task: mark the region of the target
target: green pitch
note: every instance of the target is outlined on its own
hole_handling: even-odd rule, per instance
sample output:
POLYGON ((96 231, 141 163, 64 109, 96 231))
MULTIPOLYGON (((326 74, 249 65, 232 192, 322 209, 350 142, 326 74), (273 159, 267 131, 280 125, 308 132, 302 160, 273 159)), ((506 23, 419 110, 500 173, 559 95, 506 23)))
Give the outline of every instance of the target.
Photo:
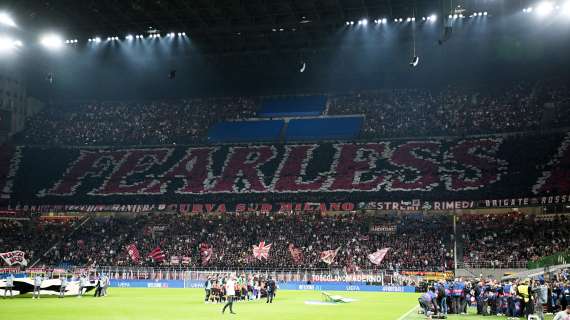
MULTIPOLYGON (((173 320, 182 319, 186 320, 245 319, 315 320, 367 319, 390 320, 407 320, 426 319, 417 313, 417 294, 396 293, 332 292, 331 293, 358 300, 347 304, 323 305, 307 305, 304 301, 321 301, 321 293, 316 291, 279 291, 273 304, 269 305, 262 301, 234 303, 235 315, 221 313, 222 304, 203 304, 203 290, 197 289, 134 289, 110 288, 108 297, 99 298, 87 296, 82 298, 68 297, 61 299, 54 297, 43 297, 39 300, 32 300, 29 295, 11 299, 0 299, 0 319, 12 320, 29 319, 54 320, 163 320, 173 320)), ((500 318, 469 316, 450 316, 449 319, 506 319, 500 318)))

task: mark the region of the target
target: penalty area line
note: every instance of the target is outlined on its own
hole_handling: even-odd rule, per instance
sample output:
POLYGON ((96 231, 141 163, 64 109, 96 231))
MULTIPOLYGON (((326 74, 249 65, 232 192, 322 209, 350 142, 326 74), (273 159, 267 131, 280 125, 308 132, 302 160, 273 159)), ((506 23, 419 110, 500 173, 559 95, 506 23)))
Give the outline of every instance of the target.
POLYGON ((398 318, 397 320, 403 320, 407 318, 411 313, 417 310, 419 306, 414 306, 414 307, 398 318))

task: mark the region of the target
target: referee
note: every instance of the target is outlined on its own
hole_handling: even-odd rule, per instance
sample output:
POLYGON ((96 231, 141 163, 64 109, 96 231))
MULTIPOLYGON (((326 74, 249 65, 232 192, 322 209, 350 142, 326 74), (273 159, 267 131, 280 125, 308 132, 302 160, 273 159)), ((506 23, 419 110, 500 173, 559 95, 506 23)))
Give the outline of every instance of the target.
POLYGON ((233 302, 235 294, 235 276, 233 275, 232 274, 226 282, 225 285, 227 300, 222 310, 223 315, 227 307, 229 307, 231 315, 232 314, 237 314, 233 312, 233 302))

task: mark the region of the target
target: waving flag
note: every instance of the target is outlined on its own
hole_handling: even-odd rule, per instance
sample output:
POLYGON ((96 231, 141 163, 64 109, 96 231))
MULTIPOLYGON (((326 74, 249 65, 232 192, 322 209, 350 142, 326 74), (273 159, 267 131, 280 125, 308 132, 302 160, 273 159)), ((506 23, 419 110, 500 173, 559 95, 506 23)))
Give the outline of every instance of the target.
POLYGON ((378 250, 374 253, 368 255, 368 258, 373 264, 378 265, 381 263, 387 253, 390 248, 384 248, 378 250))
POLYGON ((138 263, 140 259, 140 254, 135 244, 134 243, 127 246, 127 251, 130 257, 133 262, 138 263))
POLYGON ((270 248, 271 250, 271 244, 265 245, 265 241, 261 241, 258 246, 254 245, 253 246, 253 253, 254 257, 261 260, 263 258, 268 259, 270 248))
POLYGON ((322 261, 330 265, 334 260, 335 259, 337 254, 340 249, 340 247, 334 250, 329 250, 321 252, 320 257, 321 261, 322 261))
POLYGON ((6 252, 4 253, 0 253, 0 257, 10 266, 17 264, 25 266, 27 265, 27 261, 25 258, 25 253, 22 251, 17 251, 6 252))
POLYGON ((156 262, 160 262, 164 261, 166 257, 164 253, 161 249, 160 247, 157 247, 151 251, 148 256, 153 260, 156 262))
POLYGON ((303 256, 302 252, 300 248, 295 248, 295 247, 293 243, 290 243, 288 247, 288 249, 295 264, 299 265, 300 264, 303 262, 303 256))
POLYGON ((213 248, 209 245, 206 243, 202 243, 199 245, 199 249, 201 260, 201 265, 204 266, 208 264, 211 259, 213 255, 213 248))

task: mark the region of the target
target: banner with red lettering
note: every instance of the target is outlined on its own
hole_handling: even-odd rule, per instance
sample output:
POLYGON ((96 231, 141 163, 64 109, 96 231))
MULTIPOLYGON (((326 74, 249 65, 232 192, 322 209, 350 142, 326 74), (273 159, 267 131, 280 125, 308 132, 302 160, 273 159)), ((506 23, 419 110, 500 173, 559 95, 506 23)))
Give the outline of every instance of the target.
POLYGON ((2 258, 4 262, 10 266, 15 265, 20 265, 25 266, 27 265, 27 261, 25 258, 25 253, 22 251, 17 250, 15 251, 8 252, 2 253, 0 253, 0 258, 2 258))
POLYGON ((570 133, 550 133, 536 137, 532 136, 476 137, 449 139, 399 140, 382 141, 273 145, 269 144, 245 145, 170 146, 149 148, 65 148, 15 147, 8 150, 0 167, 0 211, 53 212, 135 212, 174 211, 184 213, 267 212, 307 212, 375 210, 408 211, 412 210, 429 211, 482 208, 537 206, 570 203, 570 133), (287 200, 282 202, 266 202, 275 195, 287 200), (344 200, 349 196, 363 200, 357 203, 344 200), (309 198, 328 199, 320 203, 310 202, 309 198), (528 150, 523 162, 519 150, 528 150), (51 159, 49 168, 41 159, 51 159), (10 206, 9 202, 23 205, 10 206), (233 199, 227 201, 212 199, 233 199))

